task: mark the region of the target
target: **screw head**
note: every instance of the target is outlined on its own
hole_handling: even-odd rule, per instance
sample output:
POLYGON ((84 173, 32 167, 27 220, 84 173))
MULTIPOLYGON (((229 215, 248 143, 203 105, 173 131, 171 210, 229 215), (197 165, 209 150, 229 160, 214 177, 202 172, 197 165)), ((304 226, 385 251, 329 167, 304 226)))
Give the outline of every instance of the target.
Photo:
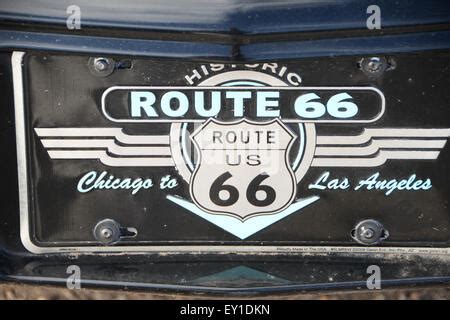
POLYGON ((375 233, 375 231, 371 228, 362 227, 360 231, 360 236, 366 238, 366 239, 370 239, 374 237, 375 233))
POLYGON ((99 242, 104 245, 111 245, 120 241, 121 235, 121 228, 118 223, 111 219, 104 219, 96 224, 93 230, 94 238, 99 242))
POLYGON ((367 76, 372 77, 378 77, 382 75, 387 68, 388 66, 387 60, 383 57, 377 57, 373 56, 375 57, 370 57, 361 59, 359 63, 358 62, 359 67, 367 76))
POLYGON ((88 67, 91 73, 96 76, 105 77, 110 75, 114 71, 116 64, 114 60, 110 58, 100 57, 91 57, 88 62, 88 67))
POLYGON ((357 242, 364 245, 373 245, 377 244, 386 239, 389 235, 388 231, 385 229, 381 223, 372 219, 368 219, 358 222, 354 228, 351 233, 351 237, 357 242))
POLYGON ((111 238, 113 234, 113 231, 111 229, 107 228, 102 228, 100 232, 103 237, 107 239, 111 238))
POLYGON ((94 68, 98 71, 103 71, 107 68, 108 64, 106 60, 102 58, 96 58, 94 64, 94 68))
POLYGON ((378 71, 381 67, 382 66, 382 62, 380 58, 378 57, 371 57, 370 59, 369 57, 369 62, 367 63, 367 67, 369 71, 374 72, 378 71))

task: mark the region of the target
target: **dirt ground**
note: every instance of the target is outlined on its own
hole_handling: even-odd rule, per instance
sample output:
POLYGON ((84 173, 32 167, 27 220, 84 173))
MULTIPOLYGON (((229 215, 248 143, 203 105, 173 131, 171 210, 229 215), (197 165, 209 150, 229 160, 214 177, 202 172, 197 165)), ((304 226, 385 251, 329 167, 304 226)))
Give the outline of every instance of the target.
MULTIPOLYGON (((137 299, 141 300, 192 299, 218 299, 230 298, 235 299, 238 297, 229 297, 178 294, 155 292, 139 292, 85 289, 71 290, 65 288, 49 286, 39 286, 20 284, 11 284, 0 284, 0 300, 11 300, 20 299, 37 300, 70 299, 93 300, 102 300, 107 299, 120 300, 137 299)), ((395 299, 404 300, 416 300, 433 299, 446 300, 450 298, 450 287, 434 287, 432 288, 400 289, 390 289, 381 291, 377 290, 373 291, 358 291, 336 292, 288 294, 283 294, 275 296, 258 296, 257 299, 282 299, 309 300, 313 299, 326 300, 349 300, 364 299, 387 300, 395 299)), ((255 298, 246 296, 246 299, 255 298)))

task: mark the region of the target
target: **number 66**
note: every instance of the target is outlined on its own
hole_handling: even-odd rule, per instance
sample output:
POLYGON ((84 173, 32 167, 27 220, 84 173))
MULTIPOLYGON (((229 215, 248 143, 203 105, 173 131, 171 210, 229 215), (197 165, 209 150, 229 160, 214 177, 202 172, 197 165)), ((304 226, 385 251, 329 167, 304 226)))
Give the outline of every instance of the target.
POLYGON ((305 118, 311 119, 315 119, 323 116, 326 112, 333 117, 338 118, 349 118, 355 116, 358 112, 358 106, 352 102, 343 100, 352 99, 352 98, 349 94, 344 92, 332 96, 328 101, 326 107, 321 103, 313 100, 321 99, 317 94, 313 93, 309 93, 304 95, 299 96, 296 100, 294 105, 295 111, 298 116, 305 118))

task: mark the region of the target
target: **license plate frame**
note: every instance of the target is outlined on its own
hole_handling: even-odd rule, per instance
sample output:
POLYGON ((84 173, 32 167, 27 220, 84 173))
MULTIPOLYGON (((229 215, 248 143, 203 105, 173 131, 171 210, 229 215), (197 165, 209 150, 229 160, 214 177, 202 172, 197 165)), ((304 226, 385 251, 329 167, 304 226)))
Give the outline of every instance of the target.
POLYGON ((106 246, 90 241, 94 245, 86 244, 73 246, 68 243, 61 246, 53 244, 49 245, 37 245, 31 230, 30 211, 29 191, 30 185, 29 164, 27 151, 30 147, 27 138, 30 129, 26 127, 27 112, 25 98, 23 59, 26 53, 20 52, 14 52, 12 58, 16 120, 16 131, 19 177, 20 209, 21 238, 24 245, 28 250, 34 253, 51 253, 78 252, 82 253, 107 252, 137 253, 142 252, 165 252, 170 253, 189 252, 223 253, 238 252, 253 253, 268 252, 272 253, 301 252, 368 252, 379 253, 383 252, 392 253, 416 253, 449 254, 449 248, 445 247, 435 248, 428 246, 413 246, 409 244, 405 246, 373 246, 369 247, 352 245, 329 245, 325 246, 317 245, 295 245, 278 243, 270 245, 241 244, 233 245, 208 244, 208 240, 196 241, 197 243, 165 245, 157 244, 148 245, 142 244, 125 245, 125 244, 106 246))

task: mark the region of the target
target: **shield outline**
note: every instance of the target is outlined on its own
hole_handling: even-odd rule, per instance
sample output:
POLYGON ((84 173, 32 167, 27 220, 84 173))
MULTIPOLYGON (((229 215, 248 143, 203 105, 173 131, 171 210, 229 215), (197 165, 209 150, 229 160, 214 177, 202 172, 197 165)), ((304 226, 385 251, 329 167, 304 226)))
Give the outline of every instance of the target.
POLYGON ((198 128, 189 136, 196 149, 198 156, 198 163, 193 172, 190 178, 189 185, 189 192, 192 200, 197 206, 206 212, 213 214, 230 216, 238 219, 244 221, 257 216, 277 214, 290 206, 295 199, 297 192, 297 183, 295 174, 289 162, 289 155, 291 148, 297 137, 279 118, 274 118, 270 120, 262 122, 260 121, 253 121, 244 117, 234 121, 221 121, 214 118, 210 118, 198 128), (197 201, 193 193, 193 180, 202 163, 202 153, 197 143, 193 138, 198 134, 211 122, 223 126, 237 125, 244 122, 248 124, 260 126, 270 125, 275 122, 292 138, 285 150, 284 161, 285 159, 285 164, 291 178, 292 188, 292 194, 290 198, 283 207, 280 208, 275 211, 262 211, 250 214, 242 217, 232 212, 225 211, 217 211, 206 208, 197 201))

